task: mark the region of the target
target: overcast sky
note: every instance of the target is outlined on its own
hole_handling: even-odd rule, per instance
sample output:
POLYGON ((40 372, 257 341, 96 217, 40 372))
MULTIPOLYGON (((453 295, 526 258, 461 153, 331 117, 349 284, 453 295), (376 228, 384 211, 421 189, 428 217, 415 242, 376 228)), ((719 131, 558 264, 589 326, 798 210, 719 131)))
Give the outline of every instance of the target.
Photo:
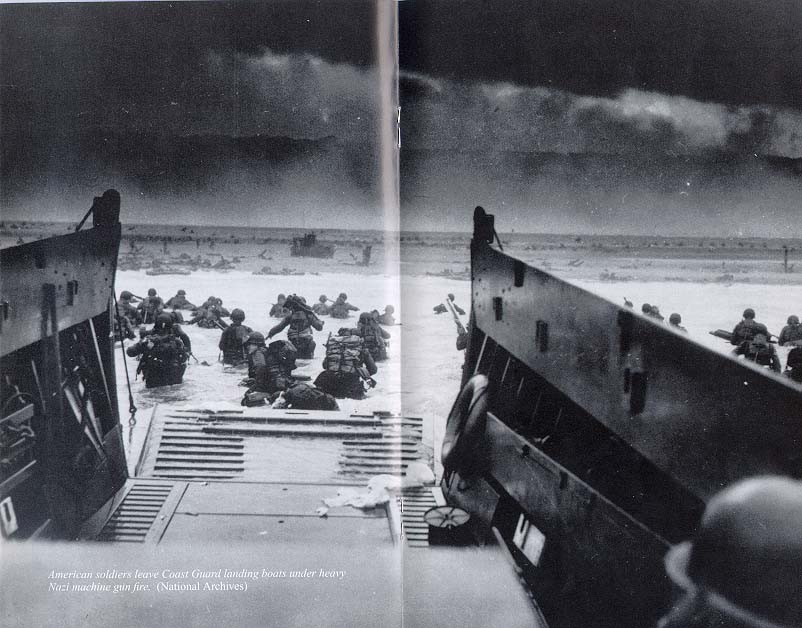
POLYGON ((377 48, 374 3, 369 0, 325 2, 289 0, 281 2, 211 2, 0 5, 0 47, 2 82, 2 197, 5 215, 19 217, 33 213, 53 218, 84 206, 105 187, 119 187, 129 220, 303 226, 314 221, 340 226, 381 228, 379 145, 377 48), (274 136, 317 142, 284 146, 265 140, 274 136))
POLYGON ((521 230, 725 235, 802 236, 799 218, 802 196, 802 4, 795 0, 764 2, 756 0, 538 0, 534 2, 487 2, 483 0, 455 0, 400 3, 400 56, 404 135, 401 169, 403 215, 408 224, 457 228, 475 204, 484 204, 501 215, 498 223, 521 230))
MULTIPOLYGON (((399 81, 402 112, 401 195, 404 228, 465 230, 473 204, 505 209, 520 230, 678 231, 725 230, 721 235, 774 235, 796 230, 802 195, 802 5, 796 0, 519 0, 405 0, 399 3, 399 81)), ((392 124, 379 119, 376 13, 373 0, 0 5, 0 108, 0 197, 6 217, 70 215, 107 186, 119 187, 131 218, 150 222, 209 223, 304 226, 314 218, 326 226, 381 228, 380 142, 394 139, 392 124), (285 144, 268 141, 275 136, 307 141, 285 144)))

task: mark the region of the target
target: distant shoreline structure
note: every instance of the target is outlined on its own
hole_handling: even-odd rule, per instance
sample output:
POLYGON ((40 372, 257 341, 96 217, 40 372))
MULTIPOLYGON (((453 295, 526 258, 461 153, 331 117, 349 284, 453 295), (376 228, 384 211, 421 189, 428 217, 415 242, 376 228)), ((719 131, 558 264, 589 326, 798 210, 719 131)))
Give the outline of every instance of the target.
MULTIPOLYGON (((723 242, 737 247, 739 242, 750 243, 777 242, 800 250, 802 246, 802 233, 796 237, 684 235, 644 234, 600 234, 564 232, 515 232, 499 232, 502 242, 525 240, 535 242, 550 238, 562 242, 571 240, 578 244, 610 243, 616 240, 629 240, 633 246, 700 246, 704 247, 723 242)), ((289 241, 310 231, 309 227, 274 227, 219 225, 192 225, 157 223, 124 223, 123 238, 146 239, 169 238, 176 242, 193 240, 199 238, 221 242, 227 238, 254 239, 266 239, 270 241, 289 241)), ((336 238, 338 234, 360 234, 363 238, 388 239, 398 239, 404 242, 418 239, 461 240, 469 241, 471 233, 467 231, 421 231, 411 230, 387 231, 372 229, 349 229, 315 228, 314 232, 324 239, 336 238)), ((0 222, 0 237, 6 238, 24 235, 22 231, 39 231, 50 234, 59 234, 74 230, 75 222, 49 221, 28 221, 7 219, 0 222)))

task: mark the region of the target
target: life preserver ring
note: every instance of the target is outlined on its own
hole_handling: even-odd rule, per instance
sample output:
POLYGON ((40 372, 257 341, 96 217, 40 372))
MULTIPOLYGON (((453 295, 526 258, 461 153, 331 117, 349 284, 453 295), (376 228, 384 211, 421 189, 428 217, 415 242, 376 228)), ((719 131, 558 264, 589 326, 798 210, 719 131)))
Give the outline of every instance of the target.
POLYGON ((461 391, 449 414, 441 451, 441 459, 443 466, 446 470, 459 470, 463 468, 465 463, 471 461, 476 455, 476 448, 484 435, 486 427, 488 403, 488 380, 485 375, 477 374, 472 377, 461 391))

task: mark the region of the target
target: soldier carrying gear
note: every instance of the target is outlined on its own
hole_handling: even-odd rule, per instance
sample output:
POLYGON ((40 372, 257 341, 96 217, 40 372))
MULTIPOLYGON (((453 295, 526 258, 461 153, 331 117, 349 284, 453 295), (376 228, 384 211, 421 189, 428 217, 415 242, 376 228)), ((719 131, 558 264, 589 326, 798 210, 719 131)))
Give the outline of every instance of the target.
POLYGON ((763 366, 767 366, 779 374, 782 370, 779 358, 773 346, 769 343, 766 335, 762 333, 757 333, 752 339, 743 341, 733 352, 735 356, 743 355, 749 360, 753 361, 763 366))
POLYGON ((141 340, 127 349, 127 354, 132 357, 142 355, 137 372, 142 372, 147 388, 151 388, 181 383, 186 366, 188 354, 182 340, 174 334, 172 319, 169 314, 163 313, 158 316, 153 330, 141 340))
POLYGON ((146 324, 154 322, 159 314, 164 310, 164 302, 157 294, 156 290, 152 288, 148 290, 148 296, 139 303, 137 309, 141 311, 140 315, 142 322, 146 324))
POLYGON ((279 294, 277 298, 277 302, 273 304, 268 315, 273 318, 283 318, 292 313, 289 309, 285 307, 286 298, 284 294, 279 294))
POLYGON ((787 318, 787 325, 782 330, 778 338, 778 344, 781 346, 788 345, 802 346, 802 326, 797 316, 792 315, 787 318))
POLYGON ((376 362, 388 359, 385 340, 390 338, 391 336, 387 331, 383 330, 370 314, 365 312, 360 315, 358 325, 358 329, 359 335, 363 338, 365 347, 376 362))
POLYGON ((210 297, 201 307, 195 310, 193 318, 186 323, 189 324, 198 324, 198 327, 226 329, 229 325, 221 320, 221 317, 229 315, 229 311, 222 307, 222 300, 215 297, 210 297))
POLYGON ((289 326, 287 336, 290 342, 296 347, 299 359, 309 359, 313 357, 316 344, 313 338, 312 326, 319 331, 323 329, 324 324, 304 302, 297 295, 292 295, 285 300, 285 306, 291 310, 291 314, 285 318, 268 332, 268 338, 271 338, 289 326))
POLYGON ((120 298, 116 305, 115 330, 115 340, 120 341, 125 338, 132 339, 136 337, 134 327, 139 324, 139 313, 137 309, 131 305, 130 299, 134 296, 129 292, 123 291, 120 296, 120 298))
POLYGON ((366 381, 370 387, 375 386, 375 381, 370 377, 378 371, 374 361, 360 336, 355 334, 343 335, 348 329, 341 329, 338 336, 330 337, 326 346, 326 356, 323 362, 324 371, 318 375, 314 383, 316 387, 337 398, 344 398, 363 399, 365 391, 362 381, 366 381))
POLYGON ((743 320, 737 324, 733 330, 730 343, 739 347, 746 341, 750 341, 754 338, 756 334, 762 334, 768 339, 771 335, 768 331, 765 325, 755 321, 755 310, 748 308, 743 311, 743 320))
POLYGON ((665 557, 666 573, 684 596, 658 624, 662 628, 786 628, 802 626, 802 597, 800 587, 800 574, 802 570, 802 537, 799 532, 799 522, 802 517, 802 483, 783 477, 762 476, 743 480, 727 488, 709 501, 694 540, 674 546, 665 557))
POLYGON ((447 312, 451 307, 455 310, 457 314, 461 315, 465 315, 465 311, 461 308, 455 303, 455 298, 454 294, 450 293, 447 295, 447 299, 449 306, 448 308, 445 304, 441 303, 434 307, 433 310, 436 314, 441 314, 447 312))
POLYGON ((294 346, 289 341, 274 341, 266 348, 263 335, 258 332, 251 332, 246 341, 249 366, 249 376, 254 379, 254 383, 245 395, 242 405, 256 405, 261 403, 272 394, 285 390, 294 384, 291 374, 295 366, 295 360, 297 352, 294 346))
POLYGON ((223 352, 223 364, 236 365, 242 364, 248 361, 248 356, 245 347, 245 342, 253 330, 249 327, 242 324, 245 318, 245 314, 243 310, 236 308, 231 313, 232 324, 223 331, 219 343, 219 349, 223 352))
POLYGON ((315 314, 320 315, 329 315, 331 308, 327 303, 328 299, 325 295, 320 295, 319 302, 313 305, 312 309, 315 314))
POLYGON ((186 299, 186 292, 183 290, 178 290, 176 295, 172 297, 165 303, 165 307, 170 307, 174 309, 180 309, 193 310, 198 308, 186 299))
POLYGON ((358 307, 354 306, 347 302, 347 293, 340 293, 337 299, 330 309, 330 315, 334 318, 344 319, 349 317, 349 311, 359 311, 358 307))

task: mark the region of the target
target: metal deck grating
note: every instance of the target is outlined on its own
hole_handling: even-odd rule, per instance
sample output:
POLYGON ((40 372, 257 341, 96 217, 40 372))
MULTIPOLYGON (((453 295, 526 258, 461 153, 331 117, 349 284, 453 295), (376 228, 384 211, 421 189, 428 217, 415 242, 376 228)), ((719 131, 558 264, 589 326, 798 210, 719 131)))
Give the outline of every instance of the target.
POLYGON ((169 406, 158 406, 154 409, 147 439, 137 470, 137 476, 184 481, 198 480, 265 481, 325 481, 361 485, 371 476, 382 474, 404 476, 409 463, 422 458, 423 418, 379 414, 366 415, 319 411, 279 410, 258 408, 221 410, 173 408, 169 406), (324 467, 315 469, 316 458, 329 461, 324 467), (282 446, 273 445, 280 438, 282 446), (320 444, 316 450, 312 441, 320 444))
POLYGON ((157 485, 153 484, 135 483, 128 492, 103 527, 96 540, 110 542, 124 542, 143 543, 159 515, 173 488, 172 484, 157 485))
POLYGON ((440 490, 432 487, 404 488, 396 499, 401 513, 401 535, 406 541, 407 546, 414 548, 429 547, 428 525, 423 519, 423 514, 430 509, 439 505, 444 505, 445 501, 440 490))

